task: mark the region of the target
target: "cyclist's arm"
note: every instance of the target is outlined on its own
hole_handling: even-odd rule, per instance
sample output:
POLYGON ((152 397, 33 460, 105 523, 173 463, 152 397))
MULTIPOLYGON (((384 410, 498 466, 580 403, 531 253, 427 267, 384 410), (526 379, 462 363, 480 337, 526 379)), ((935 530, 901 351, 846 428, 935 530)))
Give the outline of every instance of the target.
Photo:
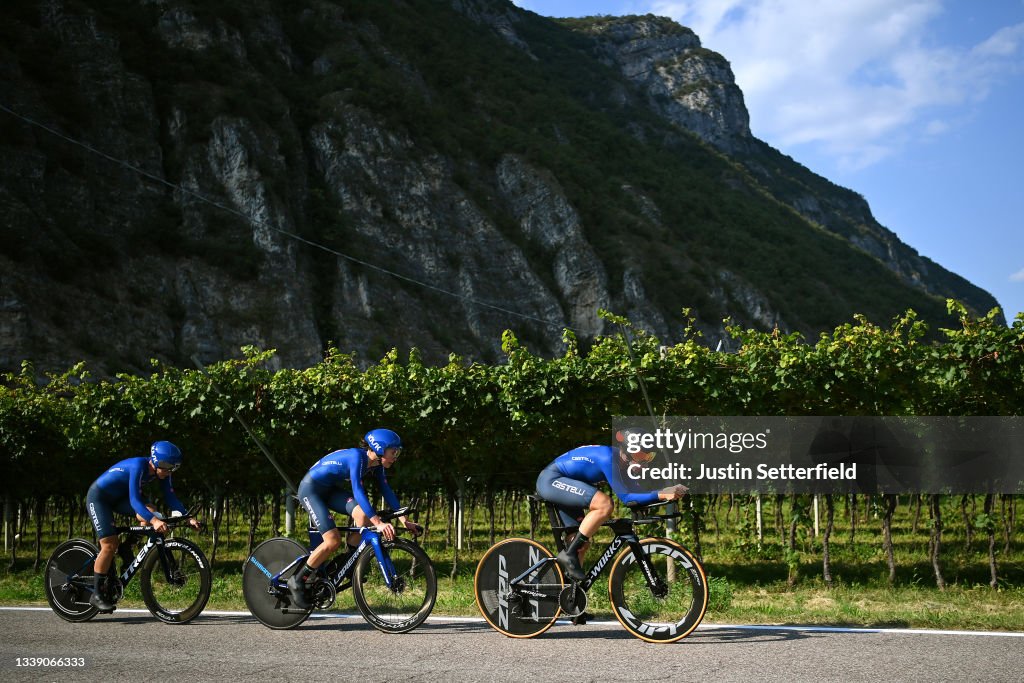
POLYGON ((659 491, 654 491, 635 493, 622 492, 612 489, 618 498, 627 504, 632 503, 643 506, 651 504, 660 500, 659 491))
POLYGON ((396 495, 391 488, 387 481, 385 472, 383 467, 379 467, 377 470, 377 477, 381 492, 382 495, 386 503, 394 510, 398 509, 401 505, 396 495))
POLYGON ((356 502, 374 525, 379 525, 381 521, 367 495, 361 479, 359 475, 360 471, 359 463, 357 458, 353 458, 354 462, 350 463, 349 468, 350 481, 352 488, 353 496, 356 502))
POLYGON ((633 503, 639 505, 648 505, 656 502, 660 499, 658 491, 636 492, 630 492, 623 487, 621 482, 618 477, 614 476, 612 461, 600 465, 606 481, 613 492, 622 502, 628 504, 633 503))
MULTIPOLYGON (((387 481, 385 472, 383 467, 377 469, 377 476, 382 495, 392 510, 397 510, 401 505, 399 500, 391 488, 387 481)), ((422 528, 417 523, 409 521, 406 515, 398 518, 398 522, 404 527, 418 533, 417 530, 422 528)))
POLYGON ((177 497, 174 492, 171 478, 173 477, 169 476, 165 479, 161 480, 161 485, 164 495, 165 500, 169 508, 184 515, 188 510, 177 497))
POLYGON ((145 469, 145 464, 140 467, 134 464, 128 470, 129 479, 129 497, 131 505, 138 517, 146 523, 150 523, 155 514, 148 507, 142 493, 142 479, 145 469))

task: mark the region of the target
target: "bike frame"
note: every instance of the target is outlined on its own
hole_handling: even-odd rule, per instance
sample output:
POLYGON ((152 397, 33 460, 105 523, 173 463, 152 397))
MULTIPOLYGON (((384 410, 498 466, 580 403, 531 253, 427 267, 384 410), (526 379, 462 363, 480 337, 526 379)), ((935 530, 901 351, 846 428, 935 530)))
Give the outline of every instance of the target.
MULTIPOLYGON (((133 559, 119 576, 122 587, 127 585, 138 572, 146 558, 155 548, 158 552, 162 568, 170 581, 170 569, 164 549, 164 539, 162 535, 155 532, 149 527, 136 526, 138 527, 116 527, 117 534, 146 534, 148 538, 146 543, 138 551, 133 559)), ((95 553, 93 556, 74 572, 68 575, 66 583, 72 583, 77 579, 84 580, 84 574, 93 564, 97 556, 95 553)), ((121 560, 127 560, 122 555, 121 560)))
MULTIPOLYGON (((586 592, 593 585, 608 566, 611 560, 628 545, 637 559, 649 588, 656 594, 666 588, 663 581, 656 576, 649 558, 643 551, 639 538, 635 532, 635 524, 649 522, 679 517, 677 513, 666 515, 655 515, 640 519, 634 518, 618 518, 610 520, 602 525, 610 528, 615 536, 592 566, 583 581, 578 582, 578 586, 586 592)), ((518 589, 520 593, 534 597, 554 597, 524 588, 523 585, 527 578, 548 564, 558 561, 553 557, 540 560, 518 576, 509 582, 510 587, 518 589)), ((561 525, 556 509, 551 503, 545 501, 548 511, 556 546, 560 552, 565 549, 563 533, 578 527, 568 527, 561 525)))
MULTIPOLYGON (((340 532, 356 531, 360 533, 363 538, 359 545, 343 566, 337 569, 333 576, 327 576, 338 592, 343 591, 351 586, 351 572, 356 562, 368 549, 372 548, 388 587, 392 587, 395 571, 390 559, 380 540, 380 534, 371 528, 365 527, 336 527, 340 532)), ((288 593, 287 580, 281 577, 297 567, 309 557, 309 553, 299 556, 276 574, 272 574, 254 558, 249 559, 265 574, 269 577, 272 588, 288 593)))
MULTIPOLYGON (((170 570, 164 550, 164 540, 163 536, 154 532, 149 532, 147 541, 137 553, 134 559, 124 571, 120 577, 122 585, 126 586, 142 565, 146 557, 156 548, 163 569, 169 580, 170 577, 170 570)), ((138 533, 146 528, 143 528, 137 532, 135 527, 128 530, 133 533, 138 533)))

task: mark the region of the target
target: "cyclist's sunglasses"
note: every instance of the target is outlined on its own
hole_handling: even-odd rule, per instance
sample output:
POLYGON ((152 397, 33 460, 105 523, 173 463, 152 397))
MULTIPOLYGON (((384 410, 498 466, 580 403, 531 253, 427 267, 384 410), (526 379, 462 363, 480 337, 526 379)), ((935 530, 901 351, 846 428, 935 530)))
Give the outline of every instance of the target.
POLYGON ((389 457, 392 459, 398 459, 402 452, 402 447, 389 447, 381 457, 389 457), (390 451, 391 455, 387 455, 390 451))
POLYGON ((635 460, 647 463, 653 462, 657 452, 653 451, 641 451, 630 456, 635 460))
POLYGON ((174 472, 179 469, 181 465, 180 463, 176 464, 169 463, 164 461, 159 461, 156 466, 160 469, 163 469, 170 472, 174 472))

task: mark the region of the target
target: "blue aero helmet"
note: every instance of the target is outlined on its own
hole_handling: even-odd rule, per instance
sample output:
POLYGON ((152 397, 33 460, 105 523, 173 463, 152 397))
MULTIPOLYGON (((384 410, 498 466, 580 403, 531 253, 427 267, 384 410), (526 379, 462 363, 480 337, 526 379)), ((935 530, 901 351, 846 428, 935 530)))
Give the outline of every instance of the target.
POLYGON ((397 433, 388 429, 379 428, 370 431, 364 436, 364 440, 370 448, 378 457, 382 457, 388 448, 395 448, 400 452, 402 448, 401 439, 397 433))
POLYGON ((168 441, 156 441, 151 447, 150 456, 150 460, 153 466, 171 471, 177 470, 183 464, 183 457, 179 447, 168 441))

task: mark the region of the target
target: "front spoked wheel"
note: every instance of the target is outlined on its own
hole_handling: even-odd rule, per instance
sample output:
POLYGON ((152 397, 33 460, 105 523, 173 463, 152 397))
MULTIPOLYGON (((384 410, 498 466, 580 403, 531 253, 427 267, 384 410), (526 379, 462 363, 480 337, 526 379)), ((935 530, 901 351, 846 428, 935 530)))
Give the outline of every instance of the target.
POLYGON ((375 553, 369 548, 356 562, 352 583, 353 595, 357 606, 367 622, 379 630, 389 633, 402 633, 410 631, 422 624, 432 610, 436 599, 436 575, 430 559, 420 546, 408 540, 397 538, 390 542, 382 541, 382 546, 388 554, 394 569, 394 575, 389 587, 375 553))
POLYGON ((94 578, 93 563, 98 551, 91 543, 82 539, 73 539, 59 545, 47 561, 44 574, 45 593, 48 603, 56 614, 67 621, 74 622, 86 621, 93 618, 98 612, 97 608, 91 605, 89 601, 92 595, 94 578))
POLYGON ((627 548, 615 558, 609 580, 609 594, 615 616, 626 629, 639 638, 654 643, 668 643, 675 642, 689 635, 702 620, 707 608, 709 596, 706 575, 699 561, 683 546, 669 539, 651 538, 639 542, 650 561, 657 582, 653 591, 632 549, 627 548), (669 561, 674 562, 675 580, 669 582, 669 561))
POLYGON ((307 553, 305 548, 291 539, 280 537, 267 540, 256 547, 244 564, 243 575, 243 594, 250 612, 264 625, 273 629, 291 629, 306 621, 312 609, 303 610, 292 605, 290 592, 284 584, 294 571, 300 569, 302 565, 298 563, 284 575, 280 576, 278 585, 272 584, 272 578, 307 553))
POLYGON ((474 589, 478 608, 490 626, 504 635, 517 638, 530 638, 541 634, 553 625, 560 613, 559 599, 564 583, 561 571, 556 562, 546 562, 524 579, 523 586, 531 595, 515 592, 509 582, 540 562, 553 557, 548 549, 535 541, 523 538, 513 538, 494 544, 479 561, 474 580, 474 589))
POLYGON ((168 539, 163 544, 162 559, 159 547, 147 557, 140 574, 140 588, 145 605, 155 617, 168 624, 183 624, 189 622, 201 613, 210 596, 212 583, 209 562, 198 546, 186 539, 168 539))

